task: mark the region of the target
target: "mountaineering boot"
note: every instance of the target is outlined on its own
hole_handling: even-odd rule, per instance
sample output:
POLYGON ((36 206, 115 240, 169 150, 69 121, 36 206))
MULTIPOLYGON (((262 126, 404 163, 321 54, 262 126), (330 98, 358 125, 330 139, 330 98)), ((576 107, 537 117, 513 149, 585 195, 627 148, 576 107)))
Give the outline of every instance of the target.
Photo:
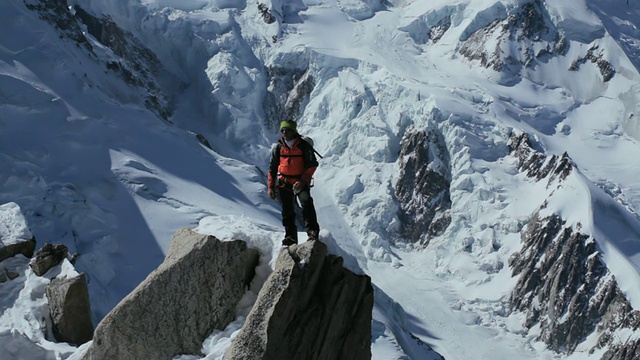
POLYGON ((289 236, 286 236, 282 241, 282 245, 286 247, 291 246, 289 245, 294 245, 298 243, 297 240, 289 236))
POLYGON ((308 241, 313 240, 318 240, 319 238, 319 231, 315 230, 308 230, 307 233, 308 237, 308 241))

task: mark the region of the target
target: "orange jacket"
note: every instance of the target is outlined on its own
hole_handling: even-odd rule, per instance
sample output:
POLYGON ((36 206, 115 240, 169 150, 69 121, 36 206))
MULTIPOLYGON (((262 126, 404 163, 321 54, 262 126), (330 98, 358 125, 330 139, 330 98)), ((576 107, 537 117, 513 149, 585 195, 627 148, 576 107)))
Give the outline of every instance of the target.
POLYGON ((268 186, 273 189, 276 185, 276 178, 284 183, 292 184, 300 180, 309 184, 314 173, 318 165, 313 149, 307 142, 301 139, 301 137, 297 137, 293 145, 290 148, 282 138, 272 149, 268 177, 268 186))

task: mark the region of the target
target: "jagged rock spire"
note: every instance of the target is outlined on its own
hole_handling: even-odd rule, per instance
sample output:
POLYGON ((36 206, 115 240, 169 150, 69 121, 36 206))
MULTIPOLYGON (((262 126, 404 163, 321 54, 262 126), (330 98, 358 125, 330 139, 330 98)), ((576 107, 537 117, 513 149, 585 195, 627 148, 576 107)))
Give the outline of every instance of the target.
POLYGON ((229 360, 253 359, 371 359, 371 325, 373 302, 373 290, 370 278, 365 275, 357 275, 344 268, 342 258, 332 255, 327 255, 327 246, 318 241, 311 241, 284 249, 280 254, 274 271, 264 285, 243 327, 224 357, 229 360))

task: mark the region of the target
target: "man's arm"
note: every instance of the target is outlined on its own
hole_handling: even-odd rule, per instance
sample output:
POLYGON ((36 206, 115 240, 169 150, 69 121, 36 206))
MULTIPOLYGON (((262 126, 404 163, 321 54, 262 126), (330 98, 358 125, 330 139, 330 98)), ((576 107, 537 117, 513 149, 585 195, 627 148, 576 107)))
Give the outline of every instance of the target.
POLYGON ((276 144, 272 147, 271 152, 268 175, 269 181, 269 186, 275 186, 275 182, 277 174, 279 164, 280 150, 280 144, 276 144))
POLYGON ((272 147, 270 160, 268 174, 268 193, 270 198, 275 199, 275 192, 277 172, 279 164, 279 160, 280 152, 279 144, 272 147))

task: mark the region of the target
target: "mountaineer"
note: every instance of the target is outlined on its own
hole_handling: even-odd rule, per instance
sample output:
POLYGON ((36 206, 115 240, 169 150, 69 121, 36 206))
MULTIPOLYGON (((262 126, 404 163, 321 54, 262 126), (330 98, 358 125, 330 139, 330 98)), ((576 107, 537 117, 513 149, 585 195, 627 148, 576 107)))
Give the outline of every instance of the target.
POLYGON ((296 196, 300 203, 308 240, 318 240, 319 227, 313 201, 310 192, 312 177, 318 165, 313 146, 303 139, 297 131, 297 123, 292 120, 281 121, 280 129, 282 136, 272 149, 268 177, 268 194, 271 199, 278 199, 282 206, 282 223, 285 229, 285 237, 282 242, 283 246, 298 244, 295 207, 296 196))

